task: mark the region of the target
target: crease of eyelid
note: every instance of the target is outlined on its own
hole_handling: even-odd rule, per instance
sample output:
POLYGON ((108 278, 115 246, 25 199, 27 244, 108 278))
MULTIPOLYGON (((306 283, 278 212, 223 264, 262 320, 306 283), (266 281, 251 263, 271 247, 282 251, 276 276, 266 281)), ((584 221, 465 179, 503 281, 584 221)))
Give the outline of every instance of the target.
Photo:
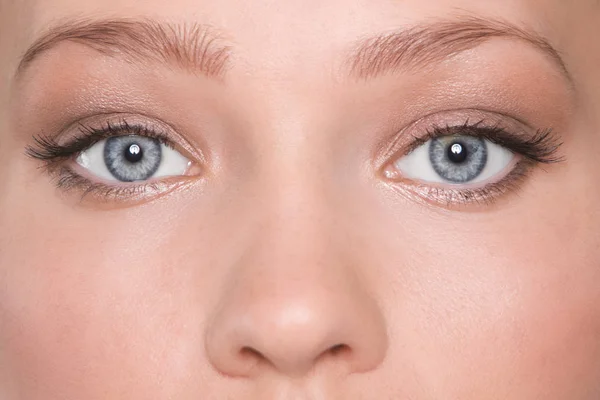
MULTIPOLYGON (((380 166, 384 164, 393 156, 399 154, 399 149, 405 148, 405 155, 409 153, 421 144, 425 143, 427 135, 416 135, 410 132, 420 125, 427 125, 427 121, 434 119, 455 119, 460 116, 464 116, 464 125, 469 125, 471 120, 477 120, 473 125, 478 126, 490 126, 497 129, 502 128, 509 130, 535 131, 535 128, 525 121, 515 116, 495 110, 472 108, 465 109, 451 109, 438 111, 422 116, 417 119, 410 122, 396 132, 392 134, 375 149, 375 153, 373 154, 374 164, 380 166), (406 144, 408 138, 412 138, 413 143, 408 146, 406 144), (510 126, 514 126, 514 128, 507 128, 510 126)), ((431 123, 432 128, 440 128, 439 124, 431 123)), ((426 134, 430 133, 431 128, 427 129, 422 129, 426 134)), ((455 126, 446 123, 446 127, 451 126, 455 126)), ((529 137, 525 134, 520 136, 529 137)))
POLYGON ((69 41, 85 45, 101 53, 110 55, 123 54, 137 61, 157 61, 174 64, 190 72, 200 72, 209 77, 221 79, 228 69, 231 55, 231 45, 227 43, 224 33, 209 25, 202 25, 194 22, 172 23, 168 22, 164 23, 147 18, 138 19, 128 18, 117 18, 104 20, 82 19, 69 19, 61 21, 42 34, 25 52, 17 68, 16 78, 22 75, 28 66, 40 55, 62 42, 69 41))

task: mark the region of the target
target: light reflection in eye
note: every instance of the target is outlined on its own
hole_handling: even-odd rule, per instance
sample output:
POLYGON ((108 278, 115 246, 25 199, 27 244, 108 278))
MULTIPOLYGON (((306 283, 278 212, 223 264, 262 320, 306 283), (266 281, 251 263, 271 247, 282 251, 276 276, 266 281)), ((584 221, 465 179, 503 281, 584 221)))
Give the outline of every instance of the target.
POLYGON ((88 149, 81 152, 77 158, 77 163, 94 175, 108 181, 133 182, 142 182, 154 178, 183 175, 190 165, 190 161, 175 150, 155 139, 136 135, 113 137, 99 141, 88 149))
POLYGON ((507 170, 516 157, 512 152, 505 148, 488 140, 466 135, 453 135, 430 139, 407 155, 403 156, 393 163, 396 173, 405 178, 423 182, 450 184, 472 184, 499 179, 498 175, 507 170))

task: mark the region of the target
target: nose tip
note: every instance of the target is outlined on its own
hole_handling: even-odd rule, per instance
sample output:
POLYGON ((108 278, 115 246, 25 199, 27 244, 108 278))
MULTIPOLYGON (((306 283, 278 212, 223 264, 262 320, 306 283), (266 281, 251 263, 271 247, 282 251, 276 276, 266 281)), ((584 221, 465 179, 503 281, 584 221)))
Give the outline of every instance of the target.
MULTIPOLYGON (((275 369, 284 374, 297 376, 307 373, 319 359, 328 357, 339 356, 342 349, 349 351, 348 340, 344 340, 340 333, 333 332, 331 328, 333 324, 326 325, 325 321, 320 321, 320 316, 316 315, 313 309, 305 304, 296 304, 277 311, 273 310, 269 314, 255 315, 253 322, 248 321, 244 328, 238 330, 239 336, 230 343, 234 346, 234 351, 239 350, 239 356, 244 357, 243 364, 238 366, 244 369, 261 364, 268 364, 275 369), (280 315, 275 316, 272 312, 276 312, 280 315)), ((228 366, 223 365, 227 370, 228 366)))
POLYGON ((206 347, 209 358, 216 369, 229 376, 250 377, 268 368, 288 376, 299 377, 305 375, 321 364, 351 372, 360 372, 375 368, 382 360, 385 352, 386 342, 383 326, 371 302, 365 301, 360 304, 333 300, 331 294, 320 296, 312 292, 312 296, 281 299, 265 297, 260 301, 235 302, 221 310, 207 335, 206 347))

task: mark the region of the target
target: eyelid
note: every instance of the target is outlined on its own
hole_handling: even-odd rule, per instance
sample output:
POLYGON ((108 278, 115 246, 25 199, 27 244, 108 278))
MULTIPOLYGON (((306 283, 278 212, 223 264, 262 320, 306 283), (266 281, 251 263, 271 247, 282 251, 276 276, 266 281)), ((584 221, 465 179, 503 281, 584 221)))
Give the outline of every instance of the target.
POLYGON ((397 192, 418 201, 451 209, 457 206, 473 204, 490 204, 510 193, 518 190, 535 167, 540 164, 550 164, 563 161, 564 157, 559 154, 561 143, 558 136, 550 129, 536 129, 510 116, 482 110, 459 110, 441 112, 426 116, 409 125, 396 134, 379 156, 377 170, 384 182, 397 192), (444 136, 471 136, 484 139, 513 153, 514 157, 512 167, 500 178, 472 185, 442 184, 427 182, 403 176, 396 168, 396 162, 432 140, 444 136))
POLYGON ((205 179, 193 179, 187 176, 181 177, 171 177, 161 180, 129 185, 108 183, 93 181, 67 167, 61 167, 56 174, 56 185, 65 199, 72 199, 71 194, 81 195, 75 197, 76 203, 72 204, 80 207, 107 210, 136 206, 153 201, 159 198, 193 185, 201 185, 205 184, 205 179))
POLYGON ((483 128, 493 128, 506 130, 516 136, 522 136, 525 141, 535 135, 536 129, 514 117, 494 111, 478 109, 459 109, 438 112, 422 117, 407 125, 398 132, 379 149, 374 158, 376 170, 380 170, 394 157, 399 157, 407 154, 426 141, 434 128, 441 127, 459 127, 464 126, 465 122, 477 124, 483 128))
POLYGON ((63 194, 74 193, 81 194, 79 205, 91 204, 95 207, 105 203, 109 208, 134 206, 152 200, 192 184, 205 182, 209 171, 207 159, 199 147, 193 145, 170 125, 154 118, 133 114, 116 113, 114 114, 100 114, 74 122, 56 135, 35 137, 36 145, 27 147, 27 155, 44 162, 43 167, 63 194), (83 151, 88 150, 101 141, 114 136, 126 136, 128 134, 152 137, 172 148, 191 162, 186 175, 167 177, 141 182, 122 183, 118 182, 105 182, 97 177, 92 176, 77 163, 77 158, 83 151))
MULTIPOLYGON (((155 138, 178 151, 191 160, 199 163, 205 165, 207 161, 205 154, 200 147, 192 144, 171 125, 163 121, 142 115, 117 113, 115 114, 94 116, 80 121, 65 132, 59 139, 60 141, 64 140, 68 140, 70 134, 72 139, 82 134, 82 130, 92 131, 117 131, 122 130, 123 135, 130 134, 138 134, 155 138), (128 127, 133 129, 133 133, 128 133, 128 127)), ((108 134, 103 137, 99 136, 98 141, 110 137, 119 135, 108 134)))
POLYGON ((65 161, 76 158, 81 152, 90 148, 100 141, 114 136, 139 135, 154 138, 177 151, 196 165, 201 166, 204 174, 208 171, 208 160, 205 153, 199 146, 192 143, 169 124, 158 119, 138 114, 113 113, 111 114, 98 114, 73 122, 60 132, 52 135, 42 135, 34 137, 36 144, 27 147, 27 154, 33 158, 43 161, 47 169, 52 170, 59 166, 65 161))

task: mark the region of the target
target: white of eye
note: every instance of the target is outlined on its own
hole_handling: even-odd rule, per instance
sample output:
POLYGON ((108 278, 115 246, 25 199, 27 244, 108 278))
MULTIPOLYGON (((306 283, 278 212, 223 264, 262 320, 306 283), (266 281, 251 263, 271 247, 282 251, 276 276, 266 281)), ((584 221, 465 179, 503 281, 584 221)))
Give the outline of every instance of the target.
MULTIPOLYGON (((408 154, 395 161, 393 165, 398 172, 405 178, 423 182, 436 183, 441 183, 457 185, 457 183, 449 181, 440 176, 435 170, 432 164, 429 151, 432 141, 430 140, 408 154)), ((487 160, 485 166, 482 171, 476 178, 464 183, 470 185, 492 180, 506 170, 515 159, 515 154, 503 147, 487 140, 485 140, 487 148, 487 160)))
MULTIPOLYGON (((107 181, 116 182, 120 182, 109 170, 105 161, 104 155, 107 138, 96 143, 88 149, 80 153, 76 160, 79 165, 87 170, 95 176, 107 181)), ((172 148, 161 143, 160 146, 162 155, 159 167, 151 177, 152 179, 157 178, 173 176, 180 176, 184 174, 189 167, 191 163, 188 159, 172 148)))

